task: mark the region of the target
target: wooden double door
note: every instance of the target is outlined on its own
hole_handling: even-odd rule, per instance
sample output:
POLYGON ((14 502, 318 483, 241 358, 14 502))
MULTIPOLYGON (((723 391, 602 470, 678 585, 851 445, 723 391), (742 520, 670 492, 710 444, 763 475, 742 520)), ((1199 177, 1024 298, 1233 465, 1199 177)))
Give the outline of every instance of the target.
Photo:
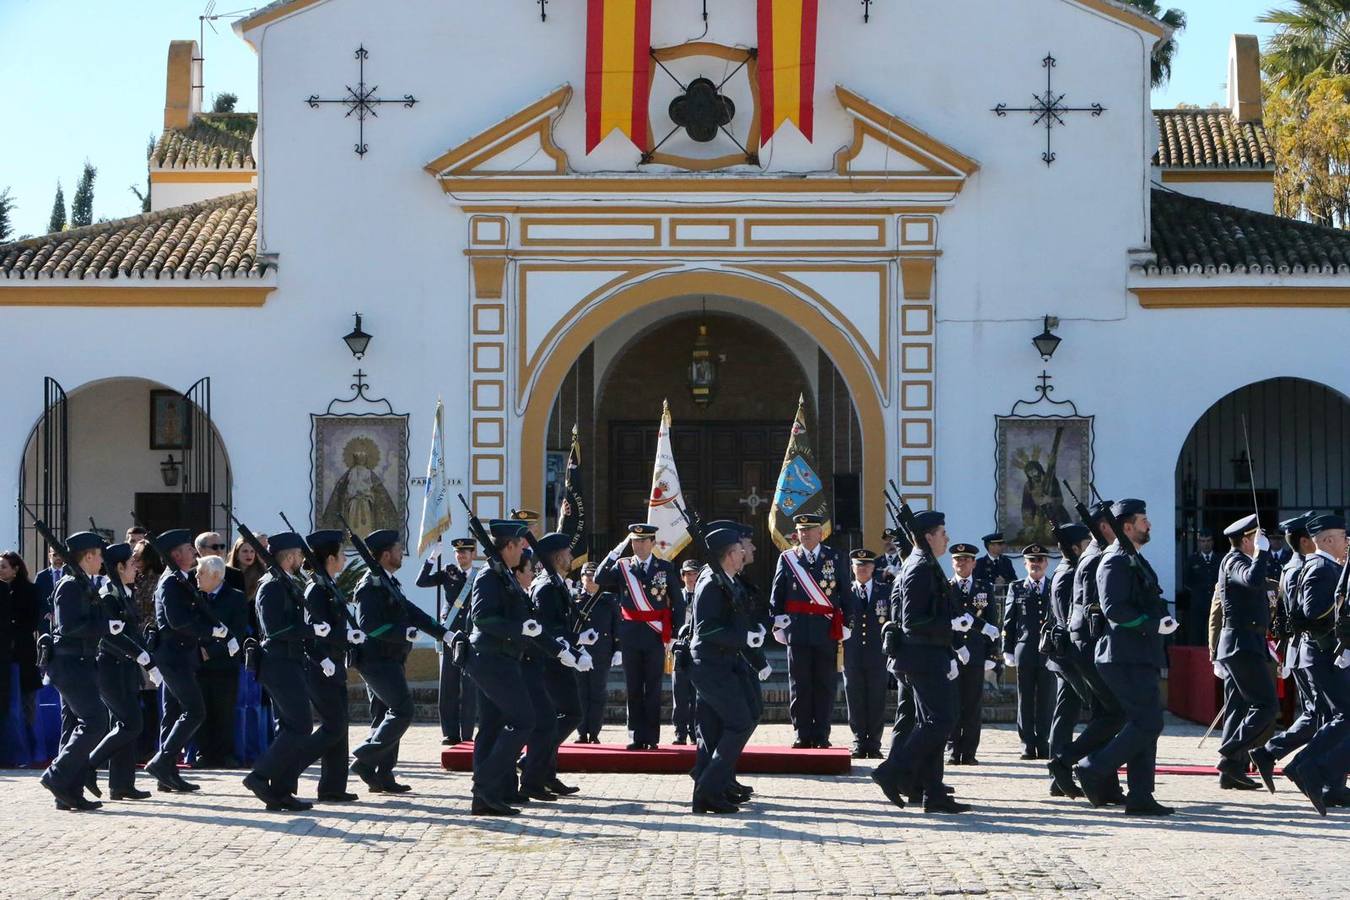
MULTIPOLYGON (((671 434, 672 450, 687 508, 701 515, 703 520, 729 519, 754 525, 757 556, 746 575, 767 591, 778 553, 768 534, 768 514, 790 432, 790 422, 735 421, 674 425, 671 434)), ((604 543, 606 549, 620 538, 629 524, 646 520, 658 431, 650 421, 614 421, 610 423, 609 447, 610 521, 606 523, 613 542, 604 543)), ((706 559, 705 549, 691 544, 678 558, 706 559)))

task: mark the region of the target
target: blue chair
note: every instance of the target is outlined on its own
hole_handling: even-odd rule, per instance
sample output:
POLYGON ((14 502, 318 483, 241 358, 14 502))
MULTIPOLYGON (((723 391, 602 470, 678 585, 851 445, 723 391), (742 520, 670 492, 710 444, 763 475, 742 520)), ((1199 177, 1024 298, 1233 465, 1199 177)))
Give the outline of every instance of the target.
POLYGON ((11 674, 9 695, 0 699, 0 759, 0 767, 15 768, 27 766, 33 762, 33 754, 32 739, 23 718, 19 680, 19 668, 17 664, 10 664, 11 674))
POLYGON ((45 684, 38 690, 35 729, 36 744, 33 750, 33 761, 38 762, 53 759, 59 750, 61 733, 61 703, 59 694, 53 685, 45 684))

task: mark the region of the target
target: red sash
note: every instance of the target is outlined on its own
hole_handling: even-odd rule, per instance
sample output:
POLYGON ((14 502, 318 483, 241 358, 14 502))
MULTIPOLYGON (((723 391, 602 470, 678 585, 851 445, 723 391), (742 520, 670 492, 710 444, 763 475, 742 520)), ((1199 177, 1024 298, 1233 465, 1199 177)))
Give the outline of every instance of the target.
POLYGON ((786 613, 794 615, 812 615, 827 616, 831 617, 830 640, 843 640, 844 617, 842 610, 836 607, 823 608, 818 604, 796 600, 788 600, 786 604, 786 613))
MULTIPOLYGON (((631 610, 625 606, 620 606, 621 617, 626 621, 654 623, 660 623, 659 631, 663 643, 669 643, 672 637, 672 618, 670 609, 631 610)), ((657 626, 653 625, 654 631, 657 626)))
POLYGON ((632 571, 628 559, 622 559, 617 562, 619 568, 632 602, 636 609, 630 610, 621 605, 620 611, 623 619, 629 621, 646 622, 661 638, 662 643, 669 643, 672 638, 672 623, 671 612, 668 605, 661 609, 655 608, 647 598, 645 589, 632 571))

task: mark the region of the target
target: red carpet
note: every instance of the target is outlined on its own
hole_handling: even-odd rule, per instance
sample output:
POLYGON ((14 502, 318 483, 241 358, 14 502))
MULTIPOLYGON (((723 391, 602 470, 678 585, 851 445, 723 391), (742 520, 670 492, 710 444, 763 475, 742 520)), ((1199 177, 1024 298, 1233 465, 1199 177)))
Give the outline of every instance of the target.
MULTIPOLYGON (((577 745, 568 742, 559 749, 559 771, 564 772, 593 772, 665 774, 687 774, 695 763, 695 748, 691 745, 681 746, 663 745, 656 751, 628 751, 618 744, 577 745)), ((829 775, 849 774, 851 768, 850 751, 846 748, 798 750, 780 746, 749 745, 741 755, 737 771, 743 773, 829 775)), ((442 767, 450 771, 469 771, 472 767, 472 741, 442 750, 442 767)))
MULTIPOLYGON (((1158 764, 1155 772, 1160 775, 1169 775, 1190 776, 1195 775, 1217 777, 1219 773, 1213 766, 1177 765, 1158 764)), ((1283 769, 1278 767, 1273 772, 1278 776, 1283 775, 1283 769)), ((1259 778, 1254 771, 1248 774, 1254 778, 1259 778)), ((1123 767, 1120 772, 1126 772, 1123 767)))

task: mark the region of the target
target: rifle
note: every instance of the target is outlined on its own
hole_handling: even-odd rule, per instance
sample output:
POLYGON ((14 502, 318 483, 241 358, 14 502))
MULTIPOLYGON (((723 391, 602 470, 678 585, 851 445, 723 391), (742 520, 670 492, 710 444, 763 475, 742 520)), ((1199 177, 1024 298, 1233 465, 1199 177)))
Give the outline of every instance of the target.
MULTIPOLYGON (((152 540, 146 540, 146 546, 161 563, 165 571, 170 572, 181 588, 186 592, 190 605, 198 612, 202 614, 213 627, 226 627, 209 605, 200 591, 172 561, 159 552, 152 540)), ((134 525, 146 528, 133 511, 131 515, 134 525)), ((236 637, 232 634, 227 634, 227 639, 236 637)))
POLYGON ((1055 515, 1051 513, 1047 513, 1047 518, 1050 522, 1054 530, 1056 539, 1062 556, 1068 562, 1071 567, 1076 566, 1079 560, 1079 555, 1063 535, 1062 530, 1063 524, 1057 521, 1055 515))
MULTIPOLYGON (((1167 616, 1166 604, 1162 597, 1162 590, 1153 574, 1138 552, 1137 548, 1125 533, 1119 519, 1110 506, 1104 506, 1102 516, 1111 528, 1117 543, 1128 560, 1131 569, 1148 595, 1156 597, 1162 604, 1161 616, 1167 616)), ((1090 483, 1091 489, 1096 493, 1095 484, 1090 483)))
MULTIPOLYGON (((323 588, 340 604, 349 627, 356 631, 360 629, 349 607, 349 600, 342 592, 335 581, 320 563, 307 538, 301 534, 301 550, 306 564, 314 574, 314 580, 323 588)), ((280 517, 289 530, 299 534, 282 511, 280 517)), ((241 524, 240 531, 243 537, 244 532, 241 524)))
MULTIPOLYGON (((524 537, 533 554, 533 556, 553 586, 563 592, 565 596, 570 596, 570 591, 560 575, 556 571, 551 562, 538 548, 538 542, 532 531, 527 528, 524 537)), ((516 517, 518 511, 514 508, 509 511, 512 518, 516 517)))
MULTIPOLYGON (((671 502, 684 521, 692 539, 706 548, 704 529, 701 518, 696 512, 691 516, 687 510, 678 500, 673 498, 671 502)), ((740 606, 737 602, 739 591, 736 590, 735 585, 716 561, 710 561, 709 569, 719 588, 725 592, 729 601, 737 611, 742 611, 740 606)), ((687 614, 692 624, 692 610, 687 614)))
MULTIPOLYGON (((1082 524, 1088 528, 1096 542, 1104 548, 1108 544, 1105 540, 1099 524, 1093 517, 1087 506, 1080 500, 1067 480, 1061 481, 1074 502, 1075 511, 1078 515, 1082 524)), ((1095 486, 1091 489, 1095 492, 1095 486)))
POLYGON ((948 583, 945 572, 933 554, 926 538, 914 524, 914 514, 893 480, 888 479, 889 486, 895 493, 897 500, 897 517, 904 532, 908 533, 916 548, 923 550, 929 565, 936 575, 940 593, 945 596, 948 583))
MULTIPOLYGON (((902 557, 906 557, 915 549, 912 535, 908 534, 901 520, 900 509, 900 504, 897 500, 892 498, 889 488, 884 488, 883 493, 887 510, 892 519, 893 529, 896 536, 896 542, 902 557)), ((894 485, 893 480, 889 484, 894 485)), ((899 497, 898 490, 896 496, 899 497)))
POLYGON ((509 590, 523 598, 528 604, 529 600, 514 575, 506 565, 496 548, 491 537, 462 494, 458 494, 457 497, 468 513, 470 532, 482 549, 489 568, 506 581, 509 590))
POLYGON ((294 579, 279 566, 275 557, 262 543, 233 513, 229 506, 223 503, 220 507, 238 530, 241 536, 267 568, 274 579, 285 585, 287 592, 295 602, 303 608, 303 592, 294 579))

